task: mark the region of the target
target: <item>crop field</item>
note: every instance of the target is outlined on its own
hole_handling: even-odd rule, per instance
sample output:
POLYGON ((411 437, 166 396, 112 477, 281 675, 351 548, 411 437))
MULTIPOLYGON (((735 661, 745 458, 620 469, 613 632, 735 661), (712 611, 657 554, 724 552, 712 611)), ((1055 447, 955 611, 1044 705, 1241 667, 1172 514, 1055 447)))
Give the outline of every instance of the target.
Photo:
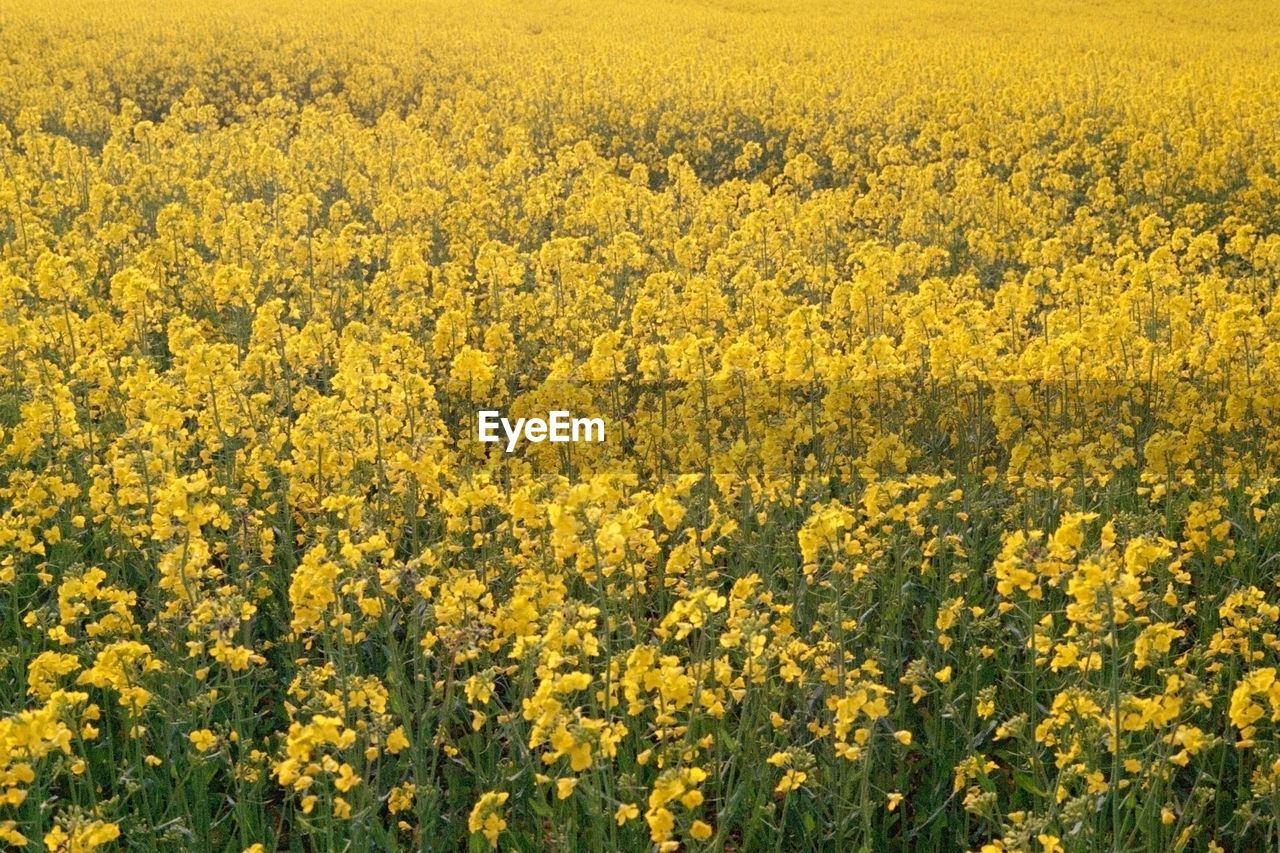
POLYGON ((530 2, 5 0, 0 6, 0 844, 17 850, 302 851, 1218 851, 1280 848, 1280 15, 1270 1, 534 0, 530 2), (541 441, 504 424, 559 413, 594 439, 541 441))

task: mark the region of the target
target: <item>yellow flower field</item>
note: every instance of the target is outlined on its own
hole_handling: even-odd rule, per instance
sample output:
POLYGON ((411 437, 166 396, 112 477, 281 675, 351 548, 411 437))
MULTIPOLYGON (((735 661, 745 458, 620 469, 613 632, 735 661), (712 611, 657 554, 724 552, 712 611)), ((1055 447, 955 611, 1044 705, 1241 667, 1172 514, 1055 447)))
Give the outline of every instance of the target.
POLYGON ((1064 0, 743 0, 451 2, 8 0, 0 9, 0 838, 14 849, 266 850, 1248 850, 1280 846, 1280 54, 1280 15, 1264 0, 1081 3, 1064 0), (487 409, 522 418, 566 410, 607 424, 602 443, 481 443, 476 418, 487 409))

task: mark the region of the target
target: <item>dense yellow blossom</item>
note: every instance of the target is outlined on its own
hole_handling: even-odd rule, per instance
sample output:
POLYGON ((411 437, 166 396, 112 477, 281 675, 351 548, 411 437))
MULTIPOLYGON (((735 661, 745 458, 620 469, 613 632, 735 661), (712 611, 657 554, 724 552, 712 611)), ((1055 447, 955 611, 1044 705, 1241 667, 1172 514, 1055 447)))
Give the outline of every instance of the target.
POLYGON ((1028 850, 1267 848, 1280 832, 1280 477, 1280 66, 1273 55, 1280 19, 1263 0, 1132 2, 874 0, 864 3, 565 0, 339 4, 333 0, 160 4, 12 0, 0 9, 0 699, 0 843, 16 848, 277 849, 887 849, 1028 850), (476 440, 478 411, 531 419, 559 409, 604 420, 605 441, 501 446, 476 440))

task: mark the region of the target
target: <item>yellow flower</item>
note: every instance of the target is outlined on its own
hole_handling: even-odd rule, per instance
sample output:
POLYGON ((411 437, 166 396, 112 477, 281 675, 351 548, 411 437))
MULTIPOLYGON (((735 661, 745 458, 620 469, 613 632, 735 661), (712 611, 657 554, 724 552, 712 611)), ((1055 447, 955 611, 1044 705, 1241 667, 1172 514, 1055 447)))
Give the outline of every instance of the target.
POLYGON ((55 826, 43 838, 46 849, 55 853, 78 853, 82 851, 90 851, 115 841, 121 835, 117 824, 95 819, 73 822, 69 832, 60 826, 55 826))
POLYGON ((392 789, 388 798, 388 811, 393 815, 407 810, 412 807, 416 793, 416 786, 412 783, 405 783, 392 789))
POLYGON ((409 747, 410 744, 402 726, 397 726, 387 737, 386 744, 387 750, 393 754, 398 754, 409 747))
POLYGON ((1061 853, 1064 849, 1057 836, 1045 834, 1038 834, 1037 839, 1040 843, 1043 853, 1061 853))
POLYGON ((675 819, 673 814, 665 807, 652 808, 646 812, 645 817, 650 829, 650 837, 655 844, 659 844, 667 840, 675 826, 675 819))
POLYGON ((188 736, 189 740, 196 748, 199 752, 207 752, 213 749, 217 744, 217 738, 211 730, 207 729, 201 729, 191 732, 188 736))
POLYGON ((340 791, 345 793, 362 781, 349 764, 344 763, 340 766, 338 775, 334 780, 334 786, 340 791))
POLYGON ((476 803, 471 812, 468 821, 468 828, 471 833, 482 833, 485 838, 491 846, 496 848, 498 837, 507 825, 501 814, 501 808, 509 798, 508 792, 499 792, 491 791, 483 794, 476 803))
POLYGON ((775 793, 787 793, 800 787, 807 780, 807 773, 789 768, 775 788, 775 793))
POLYGON ((687 809, 691 810, 698 807, 702 803, 704 798, 702 792, 697 789, 691 789, 680 796, 680 803, 687 809))

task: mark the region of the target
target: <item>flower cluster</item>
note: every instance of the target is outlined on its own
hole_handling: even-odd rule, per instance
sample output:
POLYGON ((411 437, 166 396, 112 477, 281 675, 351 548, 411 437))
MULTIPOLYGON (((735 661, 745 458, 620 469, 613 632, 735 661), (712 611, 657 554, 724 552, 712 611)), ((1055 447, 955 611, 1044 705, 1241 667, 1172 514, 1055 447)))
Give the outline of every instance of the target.
POLYGON ((74 15, 37 0, 9 0, 0 19, 0 511, 0 844, 76 852, 122 843, 148 849, 921 849, 1028 850, 1270 848, 1280 832, 1280 302, 1280 70, 1276 16, 1258 0, 1082 5, 1061 0, 961 6, 939 0, 636 4, 612 0, 342 5, 329 0, 82 4, 74 15), (475 440, 479 410, 516 420, 562 410, 604 420, 604 442, 497 445, 475 440))

